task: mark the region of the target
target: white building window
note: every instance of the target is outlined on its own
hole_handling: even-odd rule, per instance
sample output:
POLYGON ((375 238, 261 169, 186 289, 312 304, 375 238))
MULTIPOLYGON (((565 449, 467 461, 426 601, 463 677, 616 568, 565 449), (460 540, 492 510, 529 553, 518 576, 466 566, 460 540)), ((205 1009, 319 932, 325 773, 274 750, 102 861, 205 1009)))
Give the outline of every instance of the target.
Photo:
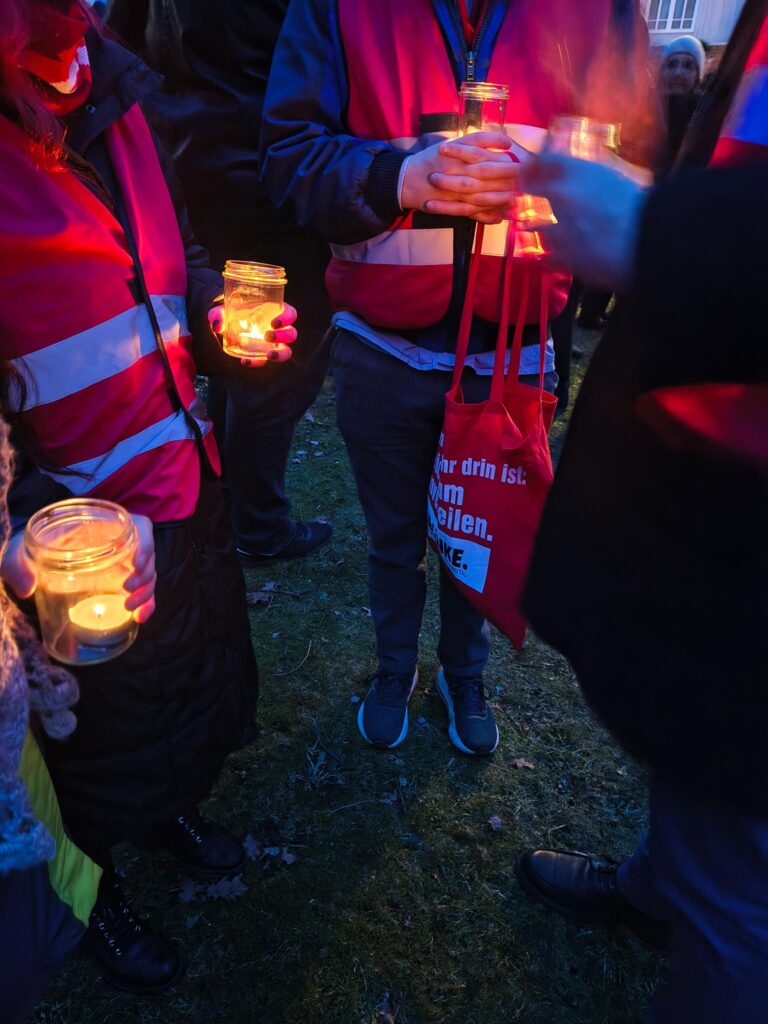
POLYGON ((649 30, 654 31, 690 31, 693 27, 697 0, 650 0, 647 6, 647 18, 649 30))

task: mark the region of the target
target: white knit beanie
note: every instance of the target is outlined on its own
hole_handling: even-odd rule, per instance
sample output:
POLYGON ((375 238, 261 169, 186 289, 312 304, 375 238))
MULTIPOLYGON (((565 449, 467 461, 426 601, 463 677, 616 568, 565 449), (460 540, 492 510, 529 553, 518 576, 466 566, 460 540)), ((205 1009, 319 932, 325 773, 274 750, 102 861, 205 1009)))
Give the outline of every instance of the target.
POLYGON ((663 67, 674 54, 681 53, 690 55, 696 62, 698 68, 699 80, 703 77, 706 58, 705 50, 701 42, 695 37, 691 35, 685 35, 668 44, 663 52, 661 66, 663 67))

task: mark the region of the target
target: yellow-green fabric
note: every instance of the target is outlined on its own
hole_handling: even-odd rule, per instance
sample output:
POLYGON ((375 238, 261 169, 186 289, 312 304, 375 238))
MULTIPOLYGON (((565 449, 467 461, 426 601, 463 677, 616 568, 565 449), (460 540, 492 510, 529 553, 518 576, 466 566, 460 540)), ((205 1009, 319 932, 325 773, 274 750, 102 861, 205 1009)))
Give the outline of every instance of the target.
POLYGON ((49 881, 60 900, 69 906, 76 917, 86 926, 95 902, 102 870, 71 841, 65 832, 58 803, 50 776, 37 743, 32 734, 28 729, 25 739, 19 764, 19 776, 26 786, 30 797, 30 802, 37 817, 45 826, 56 843, 56 856, 48 863, 49 881))

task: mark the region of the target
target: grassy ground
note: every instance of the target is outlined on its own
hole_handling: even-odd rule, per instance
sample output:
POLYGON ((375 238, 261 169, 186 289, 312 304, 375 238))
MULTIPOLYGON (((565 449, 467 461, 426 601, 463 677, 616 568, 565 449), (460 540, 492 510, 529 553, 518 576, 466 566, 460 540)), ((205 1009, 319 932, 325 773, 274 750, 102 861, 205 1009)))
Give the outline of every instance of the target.
MULTIPOLYGON (((487 680, 503 737, 493 759, 469 760, 451 748, 442 705, 430 690, 435 668, 436 604, 430 599, 423 634, 420 683, 411 702, 411 733, 398 751, 380 754, 361 742, 354 719, 375 661, 367 606, 364 525, 335 423, 332 390, 328 386, 299 432, 289 473, 296 514, 306 519, 325 514, 335 524, 334 544, 307 562, 248 573, 253 631, 262 671, 259 744, 231 758, 207 809, 209 814, 245 835, 252 862, 238 883, 206 889, 180 881, 171 863, 126 850, 120 853, 136 903, 184 947, 187 976, 172 994, 139 1001, 105 987, 88 963, 75 961, 54 981, 34 1019, 37 1024, 505 1024, 636 1024, 660 975, 660 959, 626 936, 570 925, 527 901, 516 886, 511 867, 517 853, 531 844, 597 849, 620 859, 631 851, 645 819, 642 775, 586 712, 568 663, 533 637, 519 655, 497 634, 487 680)), ((557 421, 552 444, 559 447, 566 423, 557 421)))

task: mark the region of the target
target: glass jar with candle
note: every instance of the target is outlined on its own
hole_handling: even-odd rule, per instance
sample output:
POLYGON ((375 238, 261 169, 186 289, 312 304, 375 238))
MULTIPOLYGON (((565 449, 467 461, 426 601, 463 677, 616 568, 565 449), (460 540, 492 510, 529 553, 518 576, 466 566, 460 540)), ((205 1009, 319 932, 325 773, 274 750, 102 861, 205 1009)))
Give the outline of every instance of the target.
POLYGON ((124 607, 128 595, 123 585, 132 572, 138 538, 132 519, 126 510, 114 503, 95 499, 71 499, 45 507, 30 518, 25 531, 26 546, 37 573, 36 605, 44 647, 54 659, 72 665, 90 664, 109 660, 123 653, 135 640, 139 628, 131 612, 124 607))
MULTIPOLYGON (((553 121, 543 147, 544 152, 559 153, 594 162, 605 160, 610 153, 616 153, 620 144, 620 125, 597 122, 585 117, 567 116, 558 116, 553 121)), ((520 231, 539 236, 536 228, 557 222, 549 203, 545 198, 526 194, 520 194, 515 197, 511 217, 520 231)), ((544 255, 544 248, 539 244, 535 255, 544 255)))
POLYGON ((463 135, 478 131, 503 132, 506 107, 509 96, 509 86, 485 82, 465 82, 461 84, 459 91, 459 134, 463 135))
POLYGON ((560 153, 588 161, 596 162, 606 159, 609 153, 617 153, 620 143, 620 125, 596 122, 589 118, 572 116, 559 116, 554 119, 550 128, 545 145, 545 151, 560 153))
POLYGON ((260 360, 266 360, 268 352, 275 347, 275 343, 267 340, 266 335, 272 328, 272 321, 282 313, 284 290, 287 280, 284 267, 256 262, 227 260, 223 275, 225 283, 224 300, 224 351, 236 357, 260 360))

